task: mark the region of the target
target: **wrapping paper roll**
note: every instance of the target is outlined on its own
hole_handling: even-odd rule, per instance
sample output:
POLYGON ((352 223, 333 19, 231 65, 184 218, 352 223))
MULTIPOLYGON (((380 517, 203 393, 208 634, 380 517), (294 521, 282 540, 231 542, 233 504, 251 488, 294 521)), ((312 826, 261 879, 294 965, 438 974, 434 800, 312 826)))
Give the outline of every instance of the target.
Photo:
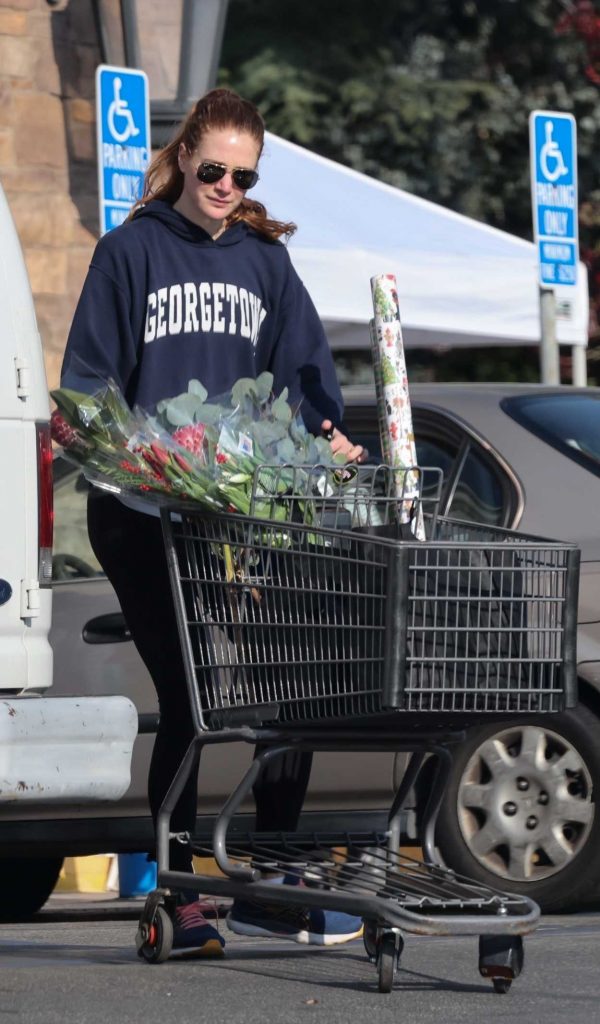
POLYGON ((392 457, 390 450, 390 435, 388 430, 380 353, 379 343, 374 320, 369 323, 372 354, 372 360, 375 382, 381 449, 383 460, 386 465, 390 465, 392 457))
MULTIPOLYGON (((374 276, 371 280, 374 314, 371 339, 383 458, 392 466, 398 468, 416 466, 416 453, 402 333, 395 276, 389 274, 374 276)), ((414 515, 416 500, 420 497, 419 478, 416 473, 397 475, 397 496, 403 498, 400 513, 402 522, 412 521, 412 531, 418 539, 425 539, 425 535, 421 505, 417 505, 418 513, 414 515)))

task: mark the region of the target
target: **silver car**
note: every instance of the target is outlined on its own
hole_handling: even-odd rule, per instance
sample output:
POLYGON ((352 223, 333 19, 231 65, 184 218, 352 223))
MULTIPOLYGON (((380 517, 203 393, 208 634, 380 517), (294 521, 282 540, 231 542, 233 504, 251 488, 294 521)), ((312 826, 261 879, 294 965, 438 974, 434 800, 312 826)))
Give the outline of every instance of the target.
MULTIPOLYGON (((411 392, 419 464, 442 469, 444 484, 440 511, 457 518, 516 528, 539 536, 576 541, 582 552, 578 644, 580 706, 553 716, 528 716, 472 726, 456 757, 437 831, 437 842, 444 862, 462 873, 501 887, 527 893, 549 911, 572 905, 591 896, 600 884, 600 816, 595 807, 600 784, 600 538, 595 515, 600 503, 600 390, 509 385, 413 385, 411 392)), ((153 835, 146 797, 146 776, 158 716, 153 686, 134 648, 113 592, 91 553, 86 528, 86 482, 70 464, 58 457, 55 463, 54 619, 51 639, 55 654, 55 693, 60 694, 126 694, 137 704, 141 731, 135 744, 132 782, 126 797, 116 805, 40 809, 25 820, 21 809, 3 812, 0 824, 4 890, 0 913, 6 917, 29 914, 41 906, 52 889, 64 856, 88 853, 150 850, 153 835)), ((379 754, 319 754, 315 761, 301 828, 375 833, 385 828, 387 810, 406 763, 405 755, 379 754)), ((253 753, 247 745, 214 745, 203 754, 197 831, 207 834, 216 811, 233 788, 253 753)), ((345 392, 348 432, 377 458, 379 443, 373 390, 358 388, 345 392)), ((426 762, 405 819, 406 842, 414 840, 431 776, 426 762)), ((251 823, 251 805, 238 821, 242 828, 251 823)))

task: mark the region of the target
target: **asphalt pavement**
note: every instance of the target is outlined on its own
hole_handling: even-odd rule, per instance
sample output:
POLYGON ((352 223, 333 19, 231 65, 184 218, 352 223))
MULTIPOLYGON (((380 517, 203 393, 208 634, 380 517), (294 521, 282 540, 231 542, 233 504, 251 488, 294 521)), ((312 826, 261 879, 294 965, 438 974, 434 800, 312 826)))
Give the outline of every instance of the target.
POLYGON ((219 961, 170 961, 162 965, 150 966, 137 957, 133 943, 141 901, 54 896, 40 914, 26 924, 0 924, 0 1019, 27 1024, 163 1024, 167 1019, 183 1024, 226 1021, 230 1024, 259 1024, 283 1021, 294 1024, 310 1020, 331 1023, 377 1019, 377 1024, 402 1021, 418 1024, 476 1024, 515 1021, 531 1024, 600 1024, 600 912, 544 918, 536 933, 526 940, 526 968, 507 995, 497 995, 477 972, 477 939, 408 937, 392 994, 379 994, 375 969, 367 960, 360 939, 343 947, 318 950, 280 941, 236 937, 220 924, 227 941, 227 955, 219 961))

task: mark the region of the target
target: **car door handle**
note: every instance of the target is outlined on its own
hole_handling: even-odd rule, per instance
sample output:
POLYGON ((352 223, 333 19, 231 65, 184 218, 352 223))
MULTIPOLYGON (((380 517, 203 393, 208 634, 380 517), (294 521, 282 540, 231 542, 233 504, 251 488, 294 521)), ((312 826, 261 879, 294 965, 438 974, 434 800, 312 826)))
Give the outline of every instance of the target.
POLYGON ((89 620, 83 628, 82 634, 84 642, 91 644, 118 643, 132 640, 131 633, 121 612, 115 612, 102 615, 89 620))

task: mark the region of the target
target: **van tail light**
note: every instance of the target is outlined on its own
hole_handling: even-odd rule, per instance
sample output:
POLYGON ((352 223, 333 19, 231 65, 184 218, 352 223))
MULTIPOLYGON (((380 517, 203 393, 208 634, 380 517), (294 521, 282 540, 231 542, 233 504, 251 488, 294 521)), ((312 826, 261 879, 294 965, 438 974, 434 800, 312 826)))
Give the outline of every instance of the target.
POLYGON ((53 503, 53 457, 50 427, 49 423, 36 423, 37 441, 38 498, 38 578, 41 586, 50 586, 52 579, 52 557, 54 514, 53 503))

